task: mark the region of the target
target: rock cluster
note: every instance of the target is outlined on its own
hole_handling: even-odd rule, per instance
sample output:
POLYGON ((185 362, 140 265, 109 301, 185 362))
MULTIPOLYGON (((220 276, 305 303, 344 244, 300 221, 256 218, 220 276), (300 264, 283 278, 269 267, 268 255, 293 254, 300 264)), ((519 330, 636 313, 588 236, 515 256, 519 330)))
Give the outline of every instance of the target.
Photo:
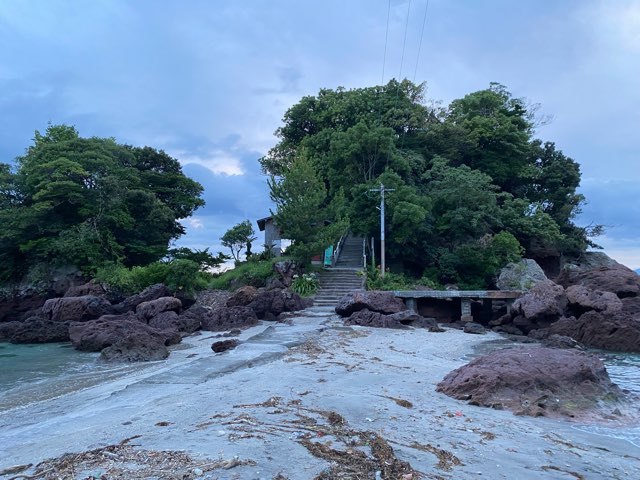
POLYGON ((438 327, 435 319, 423 317, 415 312, 407 310, 402 299, 395 297, 394 293, 383 291, 354 291, 341 298, 334 311, 345 318, 344 325, 357 325, 381 328, 392 328, 401 329, 409 326, 427 328, 438 327))
POLYGON ((524 347, 500 350, 477 358, 448 374, 437 386, 437 391, 460 400, 465 400, 474 405, 510 410, 519 415, 579 417, 593 412, 594 408, 609 403, 612 411, 615 407, 614 402, 623 398, 623 393, 610 379, 602 362, 597 356, 574 350, 565 350, 542 347, 524 347))
POLYGON ((108 299, 108 294, 101 285, 90 283, 69 288, 63 297, 47 299, 40 307, 25 312, 15 320, 0 322, 0 341, 8 340, 14 343, 36 343, 69 341, 79 350, 101 352, 101 358, 106 361, 144 361, 165 359, 169 354, 167 347, 180 342, 183 336, 191 334, 198 330, 221 331, 249 327, 258 323, 260 319, 277 320, 281 314, 305 308, 308 304, 297 295, 285 290, 270 290, 245 287, 231 295, 226 293, 202 295, 203 303, 196 303, 187 308, 181 299, 176 297, 162 284, 152 285, 139 293, 112 304, 108 299))
MULTIPOLYGON (((548 280, 539 283, 514 303, 511 313, 488 323, 494 330, 519 335, 527 335, 540 341, 554 335, 565 337, 589 347, 628 352, 640 352, 640 275, 601 254, 585 254, 586 259, 582 264, 572 265, 561 272, 556 282, 548 280)), ((572 342, 551 342, 568 345, 572 342)))

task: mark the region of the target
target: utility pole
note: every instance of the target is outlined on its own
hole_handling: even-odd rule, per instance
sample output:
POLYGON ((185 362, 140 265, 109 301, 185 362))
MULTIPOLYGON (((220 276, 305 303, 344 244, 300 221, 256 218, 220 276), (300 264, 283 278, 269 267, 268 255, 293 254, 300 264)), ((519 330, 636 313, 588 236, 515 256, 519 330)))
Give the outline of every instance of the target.
POLYGON ((390 192, 396 189, 385 189, 384 185, 381 183, 379 189, 370 189, 370 191, 380 192, 381 198, 381 203, 379 208, 380 212, 381 238, 381 245, 380 249, 381 259, 381 275, 384 279, 385 273, 385 220, 385 192, 390 192))

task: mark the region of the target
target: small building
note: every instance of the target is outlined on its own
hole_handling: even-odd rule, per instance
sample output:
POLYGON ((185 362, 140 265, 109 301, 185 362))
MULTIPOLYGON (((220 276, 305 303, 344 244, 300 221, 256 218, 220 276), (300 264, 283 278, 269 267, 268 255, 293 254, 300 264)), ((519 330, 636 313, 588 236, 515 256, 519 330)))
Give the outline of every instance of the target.
POLYGON ((272 216, 270 216, 257 220, 258 229, 265 232, 264 243, 265 250, 270 249, 274 256, 281 256, 282 240, 282 233, 276 224, 272 216))

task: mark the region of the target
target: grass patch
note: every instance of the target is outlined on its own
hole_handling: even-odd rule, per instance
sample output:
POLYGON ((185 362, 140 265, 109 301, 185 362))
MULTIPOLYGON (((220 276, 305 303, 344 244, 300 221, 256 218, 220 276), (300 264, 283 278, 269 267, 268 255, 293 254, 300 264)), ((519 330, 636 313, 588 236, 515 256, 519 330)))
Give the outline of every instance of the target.
POLYGON ((267 280, 274 275, 274 263, 288 259, 285 257, 278 257, 273 259, 263 260, 249 260, 238 265, 234 268, 221 273, 210 280, 208 288, 230 290, 241 286, 250 285, 256 287, 261 287, 265 285, 267 280))

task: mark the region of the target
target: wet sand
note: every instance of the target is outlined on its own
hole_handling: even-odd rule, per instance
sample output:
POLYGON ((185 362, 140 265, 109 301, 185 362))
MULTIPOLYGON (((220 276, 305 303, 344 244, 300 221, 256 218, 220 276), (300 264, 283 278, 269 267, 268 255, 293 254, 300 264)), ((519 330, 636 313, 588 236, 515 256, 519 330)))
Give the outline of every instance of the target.
MULTIPOLYGON (((71 479, 106 473, 118 455, 124 460, 135 451, 183 451, 195 459, 178 467, 185 469, 180 478, 259 479, 311 479, 324 472, 326 478, 342 478, 340 472, 365 472, 381 478, 600 479, 640 479, 640 449, 627 441, 582 431, 577 424, 542 418, 516 417, 512 413, 471 406, 435 392, 435 385, 450 371, 466 363, 475 346, 501 337, 495 334, 470 335, 454 330, 431 334, 425 330, 397 330, 345 327, 329 310, 311 308, 292 320, 290 325, 265 322, 241 333, 242 344, 234 350, 215 355, 210 348, 214 335, 208 332, 186 338, 167 361, 81 390, 0 413, 0 471, 14 465, 34 463, 70 452, 85 452, 129 440, 127 444, 101 453, 100 461, 78 467, 71 479)), ((175 478, 165 470, 130 470, 125 478, 175 478)), ((20 473, 33 474, 33 468, 20 473)))

